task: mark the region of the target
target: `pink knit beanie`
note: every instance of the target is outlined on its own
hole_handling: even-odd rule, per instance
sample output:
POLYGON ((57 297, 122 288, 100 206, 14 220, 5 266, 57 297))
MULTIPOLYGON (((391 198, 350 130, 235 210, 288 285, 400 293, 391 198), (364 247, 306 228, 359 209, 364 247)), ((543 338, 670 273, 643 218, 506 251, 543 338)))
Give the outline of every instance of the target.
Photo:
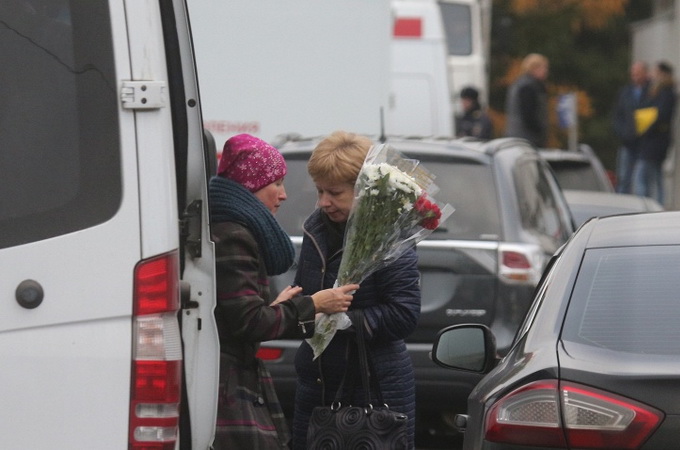
POLYGON ((240 134, 229 138, 225 143, 218 167, 217 174, 222 177, 227 178, 239 183, 253 193, 285 176, 287 172, 287 168, 284 158, 277 149, 259 138, 246 134, 240 134))

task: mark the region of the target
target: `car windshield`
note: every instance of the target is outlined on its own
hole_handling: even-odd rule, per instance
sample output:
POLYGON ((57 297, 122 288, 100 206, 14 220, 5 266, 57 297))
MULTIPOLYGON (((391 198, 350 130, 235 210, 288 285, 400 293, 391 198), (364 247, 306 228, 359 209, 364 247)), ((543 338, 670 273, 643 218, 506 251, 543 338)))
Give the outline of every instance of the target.
POLYGON ((591 249, 586 252, 571 299, 562 336, 563 340, 610 350, 637 354, 680 355, 680 310, 678 299, 680 280, 678 273, 680 266, 680 246, 658 246, 654 247, 632 247, 608 249, 591 249))
MULTIPOLYGON (((436 176, 435 183, 440 190, 435 197, 439 202, 451 204, 455 209, 454 213, 430 235, 429 239, 499 239, 501 230, 495 186, 489 166, 458 159, 428 159, 418 156, 421 163, 436 176)), ((306 170, 307 154, 303 156, 287 156, 288 170, 285 180, 285 186, 288 198, 277 214, 277 218, 288 233, 293 236, 301 236, 303 222, 314 209, 316 202, 316 189, 306 170)))

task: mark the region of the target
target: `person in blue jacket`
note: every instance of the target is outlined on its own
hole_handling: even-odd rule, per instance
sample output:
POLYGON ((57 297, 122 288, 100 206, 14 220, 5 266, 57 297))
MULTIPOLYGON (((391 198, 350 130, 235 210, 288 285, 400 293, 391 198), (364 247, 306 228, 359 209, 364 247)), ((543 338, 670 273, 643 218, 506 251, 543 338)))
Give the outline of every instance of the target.
POLYGON ((649 85, 648 68, 646 63, 642 61, 635 61, 630 68, 630 83, 623 87, 619 93, 613 116, 613 127, 614 131, 621 142, 621 146, 617 149, 616 168, 616 193, 633 194, 633 170, 638 154, 639 136, 636 132, 635 117, 635 110, 640 108, 647 95, 649 85))
MULTIPOLYGON (((368 350, 373 359, 383 397, 391 409, 408 415, 410 448, 414 448, 415 420, 415 383, 413 366, 404 341, 415 329, 420 315, 421 295, 415 248, 411 248, 390 265, 373 273, 360 283, 348 312, 353 325, 348 329, 337 332, 324 352, 314 361, 311 346, 305 340, 298 349, 295 360, 297 383, 293 424, 293 449, 306 449, 306 435, 313 407, 331 404, 347 367, 351 377, 358 369, 358 361, 348 361, 348 352, 356 326, 365 327, 368 350), (355 313, 360 308, 363 312, 364 321, 359 321, 355 313)), ((336 131, 319 143, 313 152, 308 164, 308 171, 316 187, 318 195, 317 209, 306 219, 295 283, 303 288, 303 294, 334 286, 343 252, 344 230, 354 198, 354 184, 373 141, 365 137, 342 131, 336 131)))

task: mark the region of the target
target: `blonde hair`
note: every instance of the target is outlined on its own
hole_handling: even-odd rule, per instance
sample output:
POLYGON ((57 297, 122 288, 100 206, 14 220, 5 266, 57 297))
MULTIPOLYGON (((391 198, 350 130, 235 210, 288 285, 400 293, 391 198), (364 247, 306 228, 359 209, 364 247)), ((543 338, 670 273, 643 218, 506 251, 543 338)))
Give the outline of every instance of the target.
POLYGON ((344 131, 335 131, 320 142, 313 151, 307 166, 309 174, 314 181, 321 181, 333 183, 345 183, 354 184, 369 150, 373 144, 372 140, 367 137, 344 131))
POLYGON ((537 53, 531 53, 526 56, 523 60, 521 65, 522 73, 526 74, 532 72, 541 66, 545 66, 549 64, 547 57, 537 53))

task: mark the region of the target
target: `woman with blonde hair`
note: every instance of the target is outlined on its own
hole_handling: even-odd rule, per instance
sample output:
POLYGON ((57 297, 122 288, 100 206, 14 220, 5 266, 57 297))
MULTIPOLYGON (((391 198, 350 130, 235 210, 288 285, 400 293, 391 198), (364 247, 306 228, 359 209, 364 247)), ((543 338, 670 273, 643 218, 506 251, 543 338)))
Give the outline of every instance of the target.
POLYGON ((545 147, 547 142, 548 122, 548 96, 545 83, 549 70, 549 61, 545 56, 535 53, 526 56, 522 63, 522 75, 509 87, 506 99, 506 136, 525 138, 537 147, 545 147))
MULTIPOLYGON (((347 379, 358 379, 358 361, 353 358, 355 327, 363 327, 368 351, 373 360, 377 379, 385 401, 392 410, 406 414, 409 421, 409 449, 414 448, 415 419, 415 382, 413 366, 404 341, 415 329, 420 315, 420 291, 416 252, 413 247, 388 266, 367 277, 356 292, 348 313, 353 325, 349 329, 338 331, 322 354, 314 361, 312 347, 304 341, 299 348, 295 360, 297 380, 293 429, 293 449, 307 449, 306 437, 312 411, 315 406, 328 405, 333 400, 347 368, 347 379)), ((318 196, 317 208, 304 223, 304 235, 295 282, 303 288, 303 294, 334 285, 343 251, 344 231, 354 199, 354 185, 367 154, 373 143, 369 138, 339 130, 321 141, 314 150, 308 164, 308 171, 316 187, 318 196)), ((344 400, 354 404, 362 404, 363 396, 357 391, 353 398, 344 400)))

